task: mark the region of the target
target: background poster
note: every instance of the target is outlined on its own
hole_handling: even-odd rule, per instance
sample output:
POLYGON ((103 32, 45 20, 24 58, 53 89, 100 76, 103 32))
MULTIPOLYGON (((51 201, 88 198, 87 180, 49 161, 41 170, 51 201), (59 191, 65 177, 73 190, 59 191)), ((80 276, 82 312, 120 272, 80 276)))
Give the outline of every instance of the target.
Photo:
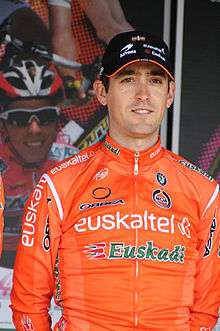
POLYGON ((197 164, 202 168, 206 170, 220 182, 220 114, 219 110, 220 102, 220 61, 219 57, 220 51, 220 2, 208 0, 186 0, 185 4, 183 46, 182 88, 181 99, 180 151, 180 154, 197 164))
MULTIPOLYGON (((179 141, 179 153, 209 173, 220 183, 220 114, 219 110, 220 104, 220 95, 219 91, 220 81, 220 61, 219 57, 220 51, 220 1, 210 0, 185 0, 184 13, 183 46, 182 61, 182 82, 180 116, 179 141)), ((220 319, 215 329, 220 331, 220 319)))
MULTIPOLYGON (((11 287, 14 259, 16 249, 14 243, 19 237, 20 224, 23 208, 29 194, 43 170, 43 168, 31 170, 23 168, 15 163, 8 163, 8 155, 5 151, 4 140, 3 136, 0 151, 0 166, 6 191, 6 203, 4 249, 2 257, 0 261, 0 330, 13 329, 10 310, 8 306, 11 287), (19 178, 19 188, 16 186, 19 178), (16 176, 16 182, 13 180, 16 176)), ((106 110, 100 107, 95 97, 90 96, 81 103, 74 100, 69 100, 65 104, 62 110, 64 116, 61 121, 57 139, 52 146, 48 158, 51 161, 57 161, 70 156, 90 145, 103 138, 108 128, 107 118, 106 110)), ((94 17, 90 18, 86 14, 85 9, 81 4, 85 1, 77 0, 71 0, 71 21, 69 27, 73 42, 77 50, 77 57, 74 59, 83 64, 91 64, 90 69, 85 80, 85 84, 92 84, 94 77, 93 70, 102 54, 105 44, 104 38, 102 35, 108 17, 104 16, 98 18, 98 27, 97 21, 94 17), (96 25, 92 24, 96 21, 96 25)), ((29 40, 50 45, 51 42, 48 37, 41 24, 36 17, 25 16, 22 18, 16 15, 12 9, 15 4, 21 9, 25 7, 25 4, 29 4, 34 11, 42 20, 46 26, 50 26, 51 22, 48 16, 49 1, 45 0, 14 1, 10 0, 0 0, 0 17, 11 12, 14 29, 14 36, 19 39, 29 40), (39 29, 44 32, 39 35, 39 29)), ((164 0, 139 0, 135 1, 131 0, 122 0, 118 4, 123 12, 126 20, 132 28, 142 30, 148 30, 163 37, 164 0)), ((65 56, 72 47, 71 41, 68 45, 70 49, 63 49, 56 43, 54 52, 60 52, 59 55, 65 56)), ((56 307, 52 304, 51 314, 55 320, 59 317, 59 312, 56 307)), ((59 69, 65 71, 65 75, 69 75, 72 71, 64 70, 60 65, 59 69)), ((0 57, 4 55, 4 47, 0 47, 0 57)), ((101 7, 95 9, 98 16, 100 15, 101 7)), ((118 1, 106 1, 112 4, 118 1)), ((116 29, 116 25, 111 27, 116 29)), ((104 0, 99 3, 104 3, 104 0)))

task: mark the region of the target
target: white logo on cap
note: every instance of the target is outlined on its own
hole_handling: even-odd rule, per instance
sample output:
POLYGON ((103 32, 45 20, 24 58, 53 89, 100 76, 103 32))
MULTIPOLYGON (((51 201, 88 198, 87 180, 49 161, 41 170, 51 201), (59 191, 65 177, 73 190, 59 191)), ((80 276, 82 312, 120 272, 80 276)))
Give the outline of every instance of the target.
POLYGON ((131 50, 131 49, 134 45, 130 43, 131 44, 128 44, 124 47, 121 49, 120 54, 120 58, 124 57, 125 55, 134 54, 136 53, 136 50, 131 50))

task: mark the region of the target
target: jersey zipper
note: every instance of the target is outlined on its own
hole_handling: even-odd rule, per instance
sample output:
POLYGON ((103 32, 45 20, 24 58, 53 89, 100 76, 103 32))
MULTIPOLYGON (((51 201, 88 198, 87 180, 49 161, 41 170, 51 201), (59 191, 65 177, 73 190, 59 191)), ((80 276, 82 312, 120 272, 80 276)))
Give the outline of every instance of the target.
MULTIPOLYGON (((138 326, 139 320, 138 311, 136 311, 136 310, 138 306, 139 295, 138 290, 139 289, 135 288, 134 299, 135 305, 134 324, 134 328, 137 328, 138 326)), ((138 176, 139 172, 139 160, 140 154, 137 150, 134 154, 134 176, 138 176)), ((136 284, 138 282, 139 272, 139 262, 136 258, 135 263, 135 280, 136 284)), ((137 207, 138 203, 137 184, 136 179, 135 181, 135 208, 137 207)), ((138 244, 138 229, 135 229, 135 245, 137 248, 138 244)))
POLYGON ((138 165, 140 153, 136 151, 134 155, 134 175, 137 176, 139 172, 139 163, 138 165))

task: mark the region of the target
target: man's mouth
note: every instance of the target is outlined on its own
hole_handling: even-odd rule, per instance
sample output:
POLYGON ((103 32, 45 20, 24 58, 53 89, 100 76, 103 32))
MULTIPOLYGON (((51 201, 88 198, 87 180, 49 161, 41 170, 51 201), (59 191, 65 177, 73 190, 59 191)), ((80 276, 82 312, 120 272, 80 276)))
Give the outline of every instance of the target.
POLYGON ((25 145, 29 147, 39 147, 43 146, 44 141, 42 140, 40 141, 33 141, 25 142, 25 145))
POLYGON ((153 111, 147 108, 134 108, 136 109, 132 109, 132 111, 133 113, 142 115, 142 114, 146 115, 144 114, 151 114, 153 111))

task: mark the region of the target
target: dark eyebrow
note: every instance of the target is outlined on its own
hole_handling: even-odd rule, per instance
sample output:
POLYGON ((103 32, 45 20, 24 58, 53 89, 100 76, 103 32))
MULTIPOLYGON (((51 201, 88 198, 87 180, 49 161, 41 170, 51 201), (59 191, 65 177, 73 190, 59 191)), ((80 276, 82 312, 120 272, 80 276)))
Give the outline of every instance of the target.
POLYGON ((159 76, 166 77, 166 75, 165 70, 162 69, 158 67, 156 70, 156 68, 152 70, 151 70, 150 74, 154 76, 159 76))
POLYGON ((121 77, 127 75, 131 75, 135 74, 135 71, 130 69, 125 69, 127 68, 124 69, 117 74, 118 77, 121 77))
MULTIPOLYGON (((164 71, 163 69, 158 67, 159 68, 155 68, 151 70, 150 71, 149 75, 156 76, 166 77, 165 69, 164 71)), ((124 69, 117 74, 116 77, 120 78, 121 77, 128 75, 133 75, 135 74, 135 70, 127 68, 124 69)))

